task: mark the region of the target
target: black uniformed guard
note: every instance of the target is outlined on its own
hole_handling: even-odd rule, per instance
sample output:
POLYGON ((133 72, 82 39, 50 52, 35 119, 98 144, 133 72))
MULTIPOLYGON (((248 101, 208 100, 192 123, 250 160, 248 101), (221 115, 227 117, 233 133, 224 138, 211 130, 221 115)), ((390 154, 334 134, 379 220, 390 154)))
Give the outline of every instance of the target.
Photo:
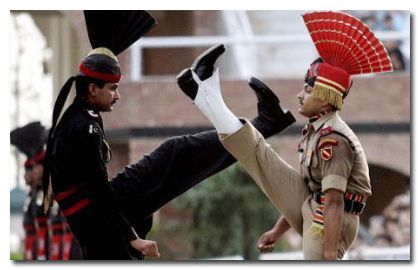
POLYGON ((80 250, 72 237, 67 237, 66 242, 62 233, 58 234, 58 228, 64 228, 68 227, 66 222, 59 209, 54 208, 48 214, 44 213, 43 204, 42 179, 44 158, 45 154, 44 148, 47 137, 47 132, 40 122, 33 122, 16 129, 10 133, 11 143, 28 157, 24 165, 25 169, 24 179, 26 183, 30 188, 27 199, 24 206, 24 220, 25 237, 24 260, 59 260, 80 259, 80 250), (65 245, 70 247, 69 252, 63 251, 65 245))
POLYGON ((139 238, 118 207, 113 191, 108 182, 107 165, 110 159, 110 151, 105 138, 100 111, 111 111, 114 103, 119 99, 118 84, 121 77, 121 71, 116 55, 123 51, 155 25, 155 20, 147 13, 143 11, 122 11, 118 12, 106 11, 101 12, 93 11, 86 11, 85 15, 89 36, 93 49, 81 63, 76 77, 71 77, 63 87, 54 106, 52 127, 49 135, 45 165, 44 181, 45 207, 49 208, 51 204, 51 190, 54 196, 67 220, 71 230, 81 246, 84 259, 130 259, 129 245, 148 256, 159 256, 156 243, 139 238), (74 79, 76 83, 77 95, 73 103, 66 111, 57 125, 58 119, 74 79))
MULTIPOLYGON (((44 179, 45 205, 48 209, 51 191, 68 221, 72 231, 82 247, 84 259, 133 259, 133 248, 147 256, 160 256, 155 242, 143 240, 151 227, 153 213, 165 204, 201 181, 232 164, 236 160, 224 150, 218 139, 216 132, 210 131, 192 135, 176 137, 166 141, 155 150, 135 164, 128 166, 109 183, 106 165, 110 159, 110 150, 105 136, 100 112, 110 111, 120 97, 117 89, 121 73, 116 55, 129 46, 156 23, 145 11, 118 11, 108 12, 88 11, 85 15, 90 40, 94 50, 82 61, 77 76, 70 79, 64 86, 55 104, 53 116, 53 124, 48 143, 44 179), (57 121, 73 80, 76 80, 77 95, 73 103, 66 111, 57 125, 57 121), (136 29, 135 39, 128 29, 136 29), (118 24, 125 27, 118 29, 118 24)), ((284 114, 275 99, 256 90, 259 101, 258 105, 259 115, 253 122, 256 127, 266 137, 276 134, 295 121, 290 113, 284 114)), ((212 74, 213 70, 207 70, 223 51, 225 47, 215 47, 199 57, 192 68, 196 74, 204 79, 212 74)), ((186 72, 178 80, 181 87, 193 92, 198 88, 190 73, 186 72)))
POLYGON ((44 127, 38 122, 33 122, 21 127, 14 129, 10 134, 11 144, 16 146, 19 151, 26 155, 27 159, 24 164, 25 170, 24 178, 26 183, 30 189, 27 199, 24 206, 24 216, 23 220, 25 233, 24 256, 24 260, 43 260, 47 259, 48 237, 47 222, 47 217, 42 208, 42 188, 41 184, 42 174, 42 163, 45 155, 44 148, 46 140, 46 133, 44 127))

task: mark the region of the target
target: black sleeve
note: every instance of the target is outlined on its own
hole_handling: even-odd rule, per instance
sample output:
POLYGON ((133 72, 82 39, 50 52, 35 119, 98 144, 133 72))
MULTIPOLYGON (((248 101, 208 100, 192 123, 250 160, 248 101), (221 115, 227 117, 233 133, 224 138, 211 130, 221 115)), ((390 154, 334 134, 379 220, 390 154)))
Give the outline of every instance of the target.
POLYGON ((117 226, 122 230, 126 232, 129 240, 133 240, 137 238, 137 235, 122 213, 117 200, 113 189, 108 180, 108 175, 106 165, 104 158, 103 148, 104 141, 100 131, 94 132, 92 128, 83 131, 80 144, 82 156, 81 159, 82 172, 86 177, 86 187, 89 197, 96 206, 97 210, 101 211, 101 214, 107 216, 107 222, 113 226, 117 226))

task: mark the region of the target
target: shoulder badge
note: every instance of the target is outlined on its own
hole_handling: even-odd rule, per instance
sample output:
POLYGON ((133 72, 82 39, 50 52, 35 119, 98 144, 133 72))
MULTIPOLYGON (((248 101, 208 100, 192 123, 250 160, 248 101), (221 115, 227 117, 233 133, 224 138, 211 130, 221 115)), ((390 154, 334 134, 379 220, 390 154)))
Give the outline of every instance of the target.
POLYGON ((338 140, 331 138, 322 138, 318 144, 317 148, 319 149, 321 158, 326 161, 330 160, 332 158, 333 154, 333 146, 339 145, 338 144, 338 140))

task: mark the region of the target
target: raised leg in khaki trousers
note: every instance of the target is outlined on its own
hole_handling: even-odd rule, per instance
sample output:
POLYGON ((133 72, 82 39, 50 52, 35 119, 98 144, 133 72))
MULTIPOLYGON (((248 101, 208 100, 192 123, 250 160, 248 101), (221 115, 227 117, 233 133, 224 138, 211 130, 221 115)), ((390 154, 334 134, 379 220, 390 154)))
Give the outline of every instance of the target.
MULTIPOLYGON (((220 136, 221 141, 226 149, 239 161, 250 174, 261 189, 284 216, 293 229, 303 237, 303 251, 304 259, 309 260, 323 260, 323 246, 322 237, 312 233, 311 228, 313 220, 313 214, 317 206, 316 202, 311 199, 311 195, 302 175, 280 157, 264 139, 260 133, 247 121, 242 128, 233 134, 220 136)), ((345 213, 342 230, 342 238, 339 243, 339 248, 338 257, 341 259, 344 253, 355 238, 357 234, 358 224, 358 217, 351 214, 345 213)))
POLYGON ((239 161, 250 174, 258 185, 262 190, 285 217, 291 226, 302 236, 303 222, 301 208, 302 204, 309 195, 309 191, 300 173, 281 158, 264 139, 258 131, 248 122, 241 129, 234 133, 227 136, 221 136, 221 140, 226 149, 239 161))

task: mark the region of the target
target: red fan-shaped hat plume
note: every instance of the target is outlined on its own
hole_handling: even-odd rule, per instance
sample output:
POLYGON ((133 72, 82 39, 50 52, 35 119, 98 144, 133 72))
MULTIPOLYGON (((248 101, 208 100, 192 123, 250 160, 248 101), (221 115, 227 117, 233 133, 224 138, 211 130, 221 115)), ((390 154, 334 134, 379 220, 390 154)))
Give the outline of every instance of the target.
POLYGON ((343 98, 347 93, 351 85, 351 80, 350 75, 388 72, 393 70, 390 58, 383 44, 379 41, 371 30, 363 22, 356 18, 345 13, 328 11, 329 12, 316 12, 304 14, 303 18, 310 35, 323 62, 312 65, 308 73, 310 77, 315 78, 314 86, 314 96, 333 105, 338 109, 342 109, 343 98))
POLYGON ((303 15, 303 19, 320 56, 327 63, 345 70, 351 75, 387 72, 393 70, 390 58, 384 46, 377 38, 367 25, 357 18, 341 12, 330 12, 314 12, 303 15))

